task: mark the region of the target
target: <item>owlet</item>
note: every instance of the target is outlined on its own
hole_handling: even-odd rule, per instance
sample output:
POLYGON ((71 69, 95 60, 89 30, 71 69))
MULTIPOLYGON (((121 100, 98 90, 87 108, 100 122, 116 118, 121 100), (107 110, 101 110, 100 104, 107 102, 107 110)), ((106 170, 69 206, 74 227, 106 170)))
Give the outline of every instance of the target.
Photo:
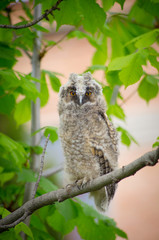
MULTIPOLYGON (((69 78, 68 82, 63 86, 61 87, 59 95, 59 103, 58 107, 60 119, 59 136, 60 136, 65 157, 65 165, 64 170, 67 184, 74 183, 76 182, 80 187, 97 177, 108 173, 117 168, 118 149, 117 148, 117 133, 112 124, 109 120, 106 114, 106 105, 102 93, 102 88, 92 77, 90 73, 86 73, 81 76, 76 74, 72 73, 69 78)), ((107 208, 110 201, 113 197, 116 189, 116 184, 113 183, 109 185, 91 193, 93 195, 97 209, 104 212, 107 208)))

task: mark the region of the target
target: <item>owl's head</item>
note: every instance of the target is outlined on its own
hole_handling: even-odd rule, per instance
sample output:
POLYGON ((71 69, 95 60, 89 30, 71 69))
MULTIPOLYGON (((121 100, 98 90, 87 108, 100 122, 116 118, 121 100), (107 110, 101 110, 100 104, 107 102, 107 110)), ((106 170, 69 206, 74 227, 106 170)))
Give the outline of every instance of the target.
POLYGON ((70 74, 69 81, 64 85, 60 88, 60 98, 62 98, 66 103, 73 102, 78 105, 81 106, 87 103, 91 103, 96 102, 97 98, 101 96, 102 96, 102 89, 100 85, 94 80, 92 78, 91 73, 87 72, 82 75, 78 75, 74 73, 70 74))

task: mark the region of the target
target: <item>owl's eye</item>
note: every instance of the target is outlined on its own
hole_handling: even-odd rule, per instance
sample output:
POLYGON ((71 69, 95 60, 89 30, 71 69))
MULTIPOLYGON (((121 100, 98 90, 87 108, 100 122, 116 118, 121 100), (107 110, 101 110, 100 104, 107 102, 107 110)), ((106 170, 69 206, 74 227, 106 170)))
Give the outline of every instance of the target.
POLYGON ((75 96, 76 94, 76 92, 75 91, 71 91, 70 94, 71 96, 75 96))
POLYGON ((93 93, 92 92, 88 91, 84 94, 87 96, 89 96, 93 93))

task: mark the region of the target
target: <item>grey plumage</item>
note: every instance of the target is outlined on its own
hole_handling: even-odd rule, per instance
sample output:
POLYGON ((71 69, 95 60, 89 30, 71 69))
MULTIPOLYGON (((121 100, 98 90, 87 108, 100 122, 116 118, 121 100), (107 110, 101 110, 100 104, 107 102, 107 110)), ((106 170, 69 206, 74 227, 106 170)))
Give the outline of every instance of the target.
MULTIPOLYGON (((65 85, 61 87, 59 95, 59 107, 58 105, 60 120, 59 134, 61 139, 65 157, 65 170, 66 184, 77 182, 78 186, 82 186, 93 179, 101 175, 106 174, 117 168, 118 147, 117 142, 117 133, 112 124, 109 120, 106 114, 106 105, 102 93, 102 88, 92 77, 90 73, 86 73, 81 76, 76 74, 71 74, 69 80, 65 85)), ((110 201, 114 196, 116 185, 112 183, 107 187, 91 193, 95 200, 95 204, 100 211, 105 211, 110 201)))

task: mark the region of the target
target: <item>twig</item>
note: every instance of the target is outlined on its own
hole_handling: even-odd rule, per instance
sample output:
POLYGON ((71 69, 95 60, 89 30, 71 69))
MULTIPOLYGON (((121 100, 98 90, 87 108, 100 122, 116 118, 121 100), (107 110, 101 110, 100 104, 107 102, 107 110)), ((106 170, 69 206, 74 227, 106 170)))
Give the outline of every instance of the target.
POLYGON ((137 91, 137 89, 136 89, 126 98, 125 98, 119 106, 121 106, 127 102, 137 91))
POLYGON ((64 40, 67 36, 67 35, 73 31, 74 31, 74 29, 69 31, 61 37, 57 42, 54 42, 56 43, 51 46, 46 47, 48 46, 44 46, 44 49, 41 51, 39 56, 40 60, 42 59, 49 50, 56 46, 64 40))
POLYGON ((23 49, 24 53, 30 58, 28 59, 32 59, 32 55, 27 51, 23 49))
POLYGON ((30 199, 34 199, 35 197, 36 192, 40 181, 40 179, 42 175, 44 163, 44 158, 47 146, 49 140, 50 134, 47 135, 49 136, 47 136, 43 151, 41 158, 40 167, 40 169, 37 181, 35 184, 34 189, 32 194, 32 198, 30 199))
POLYGON ((55 5, 50 8, 50 9, 45 11, 45 13, 36 19, 29 23, 22 25, 12 25, 0 24, 0 28, 4 28, 17 30, 18 29, 22 29, 33 26, 34 25, 41 21, 41 20, 45 18, 46 19, 48 20, 48 16, 50 13, 51 15, 53 11, 58 10, 60 9, 58 8, 59 4, 64 0, 58 0, 55 5))
POLYGON ((61 165, 45 170, 44 172, 43 170, 42 176, 47 177, 51 176, 63 170, 63 164, 59 164, 61 165))
POLYGON ((20 219, 24 216, 24 212, 26 212, 25 217, 27 217, 33 213, 33 212, 42 207, 52 204, 57 201, 61 202, 65 200, 90 191, 95 191, 103 187, 115 182, 115 183, 119 182, 123 179, 133 175, 138 171, 144 167, 147 166, 153 166, 158 163, 159 157, 159 148, 156 148, 158 149, 148 152, 136 160, 129 164, 108 174, 99 177, 93 180, 87 184, 84 188, 80 189, 75 185, 73 185, 71 191, 68 192, 67 188, 56 190, 58 191, 53 191, 40 196, 27 202, 18 209, 11 213, 11 214, 0 220, 0 232, 2 232, 9 228, 9 224, 12 224, 12 227, 16 225, 18 219, 20 219))
POLYGON ((116 101, 118 94, 120 86, 119 85, 115 85, 113 90, 110 102, 111 105, 113 105, 117 102, 116 101))
POLYGON ((25 220, 28 215, 29 217, 29 212, 26 210, 22 216, 14 222, 10 224, 2 226, 4 227, 2 228, 6 230, 13 227, 14 227, 21 222, 25 220))

